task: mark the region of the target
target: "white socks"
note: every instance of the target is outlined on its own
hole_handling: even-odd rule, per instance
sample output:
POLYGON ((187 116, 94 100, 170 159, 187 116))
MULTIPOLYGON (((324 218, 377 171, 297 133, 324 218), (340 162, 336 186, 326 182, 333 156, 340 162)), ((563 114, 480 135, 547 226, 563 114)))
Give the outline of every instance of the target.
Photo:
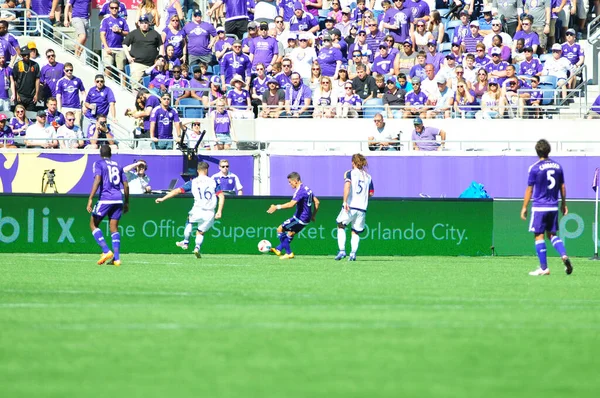
POLYGON ((342 228, 338 228, 337 231, 337 238, 339 251, 345 251, 346 239, 346 230, 342 228))

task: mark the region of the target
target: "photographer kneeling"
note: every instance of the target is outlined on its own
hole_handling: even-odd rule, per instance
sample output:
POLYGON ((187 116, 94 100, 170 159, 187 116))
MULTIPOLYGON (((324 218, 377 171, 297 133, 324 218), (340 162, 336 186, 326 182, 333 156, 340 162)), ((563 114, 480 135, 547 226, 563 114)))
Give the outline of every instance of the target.
POLYGON ((148 168, 147 164, 144 160, 140 160, 124 167, 123 170, 126 174, 129 185, 129 190, 130 194, 136 194, 151 193, 151 186, 149 185, 150 179, 146 172, 148 168))

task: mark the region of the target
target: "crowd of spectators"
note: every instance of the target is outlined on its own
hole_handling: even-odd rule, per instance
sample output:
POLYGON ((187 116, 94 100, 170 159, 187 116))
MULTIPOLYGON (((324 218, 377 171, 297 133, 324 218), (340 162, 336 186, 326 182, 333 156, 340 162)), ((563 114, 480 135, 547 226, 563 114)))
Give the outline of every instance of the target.
MULTIPOLYGON (((173 146, 159 141, 178 137, 186 130, 179 120, 187 107, 200 108, 212 119, 221 137, 215 137, 215 149, 228 148, 235 139, 231 118, 360 118, 369 106, 379 107, 386 118, 466 118, 541 117, 538 108, 544 99, 539 84, 550 81, 563 97, 578 84, 577 71, 586 58, 577 38, 583 34, 587 15, 587 1, 529 0, 486 1, 365 0, 330 0, 328 13, 323 12, 324 1, 228 0, 211 1, 206 15, 190 1, 167 0, 165 28, 159 28, 162 14, 153 0, 140 1, 133 27, 127 23, 127 10, 119 0, 108 0, 101 10, 100 40, 105 71, 87 83, 76 77, 73 64, 59 62, 52 48, 40 55, 34 42, 20 48, 9 26, 18 13, 12 11, 0 12, 0 81, 0 111, 15 112, 0 122, 3 146, 94 147, 100 140, 115 144, 109 122, 116 121, 115 96, 104 80, 112 77, 111 67, 129 72, 130 78, 146 86, 139 91, 134 108, 126 113, 138 121, 137 137, 152 138, 154 147, 168 149, 173 146), (31 125, 31 140, 7 140, 9 134, 28 137, 31 125), (26 111, 36 112, 32 121, 23 116, 26 111), (42 140, 42 122, 48 139, 42 140), (55 142, 52 137, 70 138, 55 142)), ((86 44, 92 0, 65 0, 61 9, 56 1, 7 0, 2 8, 28 7, 53 24, 74 28, 80 45, 86 44)), ((598 117, 598 105, 594 105, 587 117, 598 117)))

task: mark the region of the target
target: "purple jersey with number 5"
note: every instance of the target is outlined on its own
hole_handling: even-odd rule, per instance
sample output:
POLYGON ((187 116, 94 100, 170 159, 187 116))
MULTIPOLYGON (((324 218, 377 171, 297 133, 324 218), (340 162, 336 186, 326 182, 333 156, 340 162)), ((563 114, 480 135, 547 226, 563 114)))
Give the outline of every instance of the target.
POLYGON ((292 200, 296 201, 296 211, 294 217, 298 219, 301 223, 306 224, 310 223, 312 217, 313 203, 313 193, 311 189, 302 183, 297 189, 294 194, 292 200))
POLYGON ((564 183, 564 178, 562 166, 551 159, 540 160, 529 167, 528 186, 533 186, 532 207, 541 210, 558 210, 558 205, 559 195, 561 188, 564 183))
POLYGON ((122 204, 123 202, 121 191, 121 186, 126 177, 121 167, 115 161, 108 159, 102 159, 93 163, 93 174, 102 178, 99 190, 99 195, 98 204, 122 204))

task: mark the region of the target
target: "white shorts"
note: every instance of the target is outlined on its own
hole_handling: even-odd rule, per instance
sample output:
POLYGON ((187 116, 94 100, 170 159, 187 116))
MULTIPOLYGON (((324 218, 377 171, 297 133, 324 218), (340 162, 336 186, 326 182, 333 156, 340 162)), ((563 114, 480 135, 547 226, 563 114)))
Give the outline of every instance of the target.
POLYGON ((351 209, 348 211, 342 208, 336 220, 337 223, 340 223, 346 226, 350 225, 352 230, 358 233, 362 232, 365 228, 366 212, 361 210, 351 209))
POLYGON ((576 2, 577 6, 577 10, 576 14, 578 19, 586 19, 589 8, 589 1, 587 0, 577 0, 576 2))
POLYGON ((75 17, 76 18, 72 18, 71 23, 72 27, 74 28, 77 35, 88 35, 89 24, 89 20, 75 17))
POLYGON ((213 226, 215 217, 215 212, 210 210, 200 210, 192 208, 192 209, 188 214, 188 222, 193 223, 197 223, 197 231, 205 233, 213 226))

